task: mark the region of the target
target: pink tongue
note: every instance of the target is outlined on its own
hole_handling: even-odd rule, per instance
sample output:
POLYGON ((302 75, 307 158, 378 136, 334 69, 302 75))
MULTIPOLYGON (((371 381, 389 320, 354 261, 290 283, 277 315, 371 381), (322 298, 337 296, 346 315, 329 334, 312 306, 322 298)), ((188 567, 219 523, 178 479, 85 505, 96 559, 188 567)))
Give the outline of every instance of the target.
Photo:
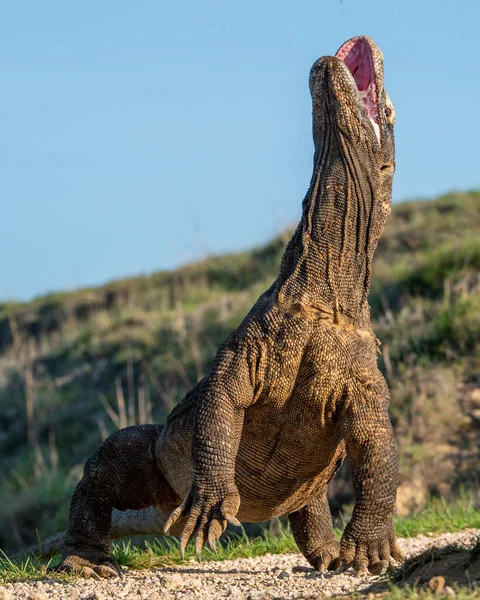
POLYGON ((347 56, 344 61, 354 77, 355 81, 360 92, 365 91, 373 78, 373 73, 371 72, 370 65, 369 56, 366 55, 363 45, 356 45, 347 56))

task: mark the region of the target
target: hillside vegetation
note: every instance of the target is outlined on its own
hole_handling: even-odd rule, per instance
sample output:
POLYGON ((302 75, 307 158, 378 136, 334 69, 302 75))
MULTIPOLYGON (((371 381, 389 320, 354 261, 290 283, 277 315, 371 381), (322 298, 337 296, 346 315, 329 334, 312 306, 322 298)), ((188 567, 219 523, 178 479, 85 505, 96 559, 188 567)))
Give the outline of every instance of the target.
MULTIPOLYGON (((84 462, 105 436, 122 426, 147 421, 161 422, 184 393, 206 373, 218 346, 243 317, 254 301, 274 281, 289 231, 263 247, 246 252, 216 257, 172 271, 117 281, 101 287, 41 297, 29 303, 0 303, 0 549, 13 551, 40 538, 65 528, 71 491, 81 475, 84 462)), ((479 487, 480 373, 480 191, 450 194, 431 201, 411 202, 395 205, 376 254, 370 300, 375 331, 383 346, 379 364, 388 379, 392 394, 391 413, 399 446, 402 480, 397 507, 401 515, 426 504, 429 495, 451 496, 464 487, 479 487)), ((332 507, 348 512, 353 496, 346 465, 330 488, 332 507)))

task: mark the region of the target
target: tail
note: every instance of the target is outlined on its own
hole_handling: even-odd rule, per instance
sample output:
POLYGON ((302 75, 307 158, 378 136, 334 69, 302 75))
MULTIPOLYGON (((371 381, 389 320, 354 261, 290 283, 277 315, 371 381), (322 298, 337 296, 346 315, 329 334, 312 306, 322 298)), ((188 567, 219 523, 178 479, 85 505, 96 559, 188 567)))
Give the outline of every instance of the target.
MULTIPOLYGON (((110 534, 110 539, 119 539, 127 536, 140 535, 164 535, 163 524, 165 523, 159 517, 154 507, 150 507, 142 510, 132 510, 122 511, 114 510, 112 513, 112 522, 110 534)), ((66 534, 66 532, 60 532, 46 539, 38 545, 31 547, 16 558, 21 558, 29 555, 33 555, 42 559, 47 559, 61 552, 66 534)))

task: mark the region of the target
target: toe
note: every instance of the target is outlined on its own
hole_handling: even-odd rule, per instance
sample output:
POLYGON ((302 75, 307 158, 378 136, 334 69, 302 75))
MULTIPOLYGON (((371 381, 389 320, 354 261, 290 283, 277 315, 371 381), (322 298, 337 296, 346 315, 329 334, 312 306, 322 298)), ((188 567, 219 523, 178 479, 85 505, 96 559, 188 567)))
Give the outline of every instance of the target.
POLYGON ((337 557, 330 561, 330 562, 328 566, 328 570, 332 571, 336 571, 339 568, 342 563, 342 559, 341 558, 337 556, 337 557))
POLYGON ((383 575, 386 571, 389 565, 389 561, 385 560, 380 560, 378 561, 370 564, 369 566, 369 570, 371 574, 376 575, 383 575))
POLYGON ((80 574, 83 578, 88 579, 92 578, 93 579, 100 580, 101 578, 95 571, 93 568, 85 566, 81 569, 80 574))
POLYGON ((109 578, 118 577, 119 573, 110 566, 106 565, 97 565, 99 566, 94 567, 94 572, 100 576, 98 577, 105 578, 109 578))

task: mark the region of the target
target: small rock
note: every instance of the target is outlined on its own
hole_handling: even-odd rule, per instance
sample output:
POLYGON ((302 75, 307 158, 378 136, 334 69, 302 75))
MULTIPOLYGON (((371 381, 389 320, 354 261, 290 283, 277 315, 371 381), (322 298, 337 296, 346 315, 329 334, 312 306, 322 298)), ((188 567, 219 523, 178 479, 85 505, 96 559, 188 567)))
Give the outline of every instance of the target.
POLYGON ((441 593, 445 586, 445 579, 444 577, 440 575, 441 576, 435 576, 430 579, 428 583, 428 585, 429 589, 433 591, 435 593, 441 593))
POLYGON ((279 579, 285 579, 290 577, 290 574, 286 571, 284 570, 280 572, 277 577, 279 579))
POLYGON ((449 586, 445 586, 443 590, 443 593, 445 596, 453 598, 456 597, 456 593, 453 588, 452 588, 449 586))
POLYGON ((105 599, 104 595, 98 592, 95 592, 94 594, 88 597, 88 600, 105 600, 105 599))
POLYGON ((184 582, 183 579, 181 575, 177 573, 172 574, 165 577, 165 583, 167 587, 170 587, 175 588, 181 586, 183 586, 184 582))
POLYGON ((472 390, 470 394, 470 398, 475 402, 479 404, 480 404, 480 388, 475 388, 477 389, 472 390))
POLYGON ((49 600, 47 594, 41 593, 37 593, 39 594, 35 594, 29 595, 27 600, 49 600))
POLYGON ((11 594, 3 587, 0 587, 0 600, 11 600, 12 598, 11 594))

